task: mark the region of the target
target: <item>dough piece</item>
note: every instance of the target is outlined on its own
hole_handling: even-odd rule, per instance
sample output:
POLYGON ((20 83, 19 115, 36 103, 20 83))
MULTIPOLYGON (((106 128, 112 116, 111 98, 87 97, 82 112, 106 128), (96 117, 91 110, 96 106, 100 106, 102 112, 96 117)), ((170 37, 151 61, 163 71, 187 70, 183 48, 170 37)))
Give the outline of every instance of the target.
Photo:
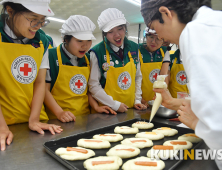
POLYGON ((162 128, 158 128, 151 131, 154 132, 162 133, 164 136, 173 136, 177 134, 179 132, 175 129, 174 129, 166 127, 160 127, 162 128))
POLYGON ((161 160, 152 159, 145 157, 138 157, 138 158, 130 160, 123 164, 122 169, 125 170, 161 170, 165 168, 165 163, 161 160))
POLYGON ((156 145, 152 147, 147 153, 147 157, 151 158, 152 155, 153 158, 157 158, 158 157, 154 157, 156 156, 155 154, 156 152, 159 159, 163 158, 164 159, 169 159, 170 157, 174 157, 174 155, 177 155, 179 150, 174 150, 174 146, 166 146, 160 145, 156 145))
POLYGON ((156 132, 139 132, 141 133, 137 133, 135 137, 138 138, 146 138, 152 140, 159 140, 164 138, 164 135, 162 133, 156 132))
POLYGON ((138 128, 134 127, 136 128, 132 128, 127 126, 117 126, 116 128, 115 126, 114 132, 118 134, 135 134, 139 132, 138 128))
POLYGON ((69 147, 65 148, 61 147, 62 148, 59 148, 54 152, 58 155, 63 159, 72 161, 77 160, 84 160, 89 158, 93 156, 95 156, 95 152, 89 149, 87 149, 80 147, 69 147))
POLYGON ((85 169, 90 170, 118 170, 119 168, 122 164, 122 159, 120 157, 114 156, 98 156, 100 157, 91 158, 87 160, 83 163, 85 169))
POLYGON ((99 149, 110 148, 111 146, 109 142, 105 140, 91 139, 79 139, 77 143, 78 146, 86 148, 95 149, 99 149))
POLYGON ((197 136, 193 133, 188 133, 190 134, 185 134, 179 137, 178 136, 178 140, 184 140, 189 141, 193 143, 197 143, 201 141, 202 139, 197 136))
POLYGON ((164 144, 162 145, 167 146, 173 146, 175 150, 183 150, 192 148, 193 144, 191 142, 183 140, 171 140, 164 142, 164 144))
POLYGON ((122 141, 121 142, 122 144, 127 145, 133 146, 141 149, 146 147, 150 147, 153 146, 153 142, 151 140, 144 138, 127 138, 122 141))
POLYGON ((110 142, 117 142, 122 140, 123 138, 123 136, 119 134, 109 133, 105 133, 107 134, 101 134, 95 135, 94 134, 93 139, 97 139, 106 140, 110 142))
POLYGON ((140 149, 139 149, 136 147, 125 145, 117 145, 115 146, 109 150, 106 154, 108 156, 118 156, 123 159, 128 158, 130 158, 138 155, 139 153, 140 155, 140 149))
POLYGON ((132 127, 137 127, 139 129, 149 129, 153 127, 154 126, 153 123, 143 122, 144 121, 139 121, 137 122, 132 124, 132 127))

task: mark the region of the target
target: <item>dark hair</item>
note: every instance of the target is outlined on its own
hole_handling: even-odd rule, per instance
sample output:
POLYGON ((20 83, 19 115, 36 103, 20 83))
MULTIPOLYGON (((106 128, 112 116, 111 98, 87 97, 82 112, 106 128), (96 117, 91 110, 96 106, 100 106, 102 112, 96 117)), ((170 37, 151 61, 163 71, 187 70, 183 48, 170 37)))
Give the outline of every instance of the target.
MULTIPOLYGON (((13 22, 14 20, 16 15, 20 14, 24 12, 32 12, 26 8, 22 5, 17 3, 7 2, 6 1, 3 5, 3 7, 1 13, 1 20, 3 23, 4 24, 5 24, 5 20, 10 17, 9 16, 7 13, 7 11, 6 7, 9 6, 14 10, 14 11, 13 15, 11 19, 12 19, 13 22)), ((14 33, 14 25, 12 25, 12 28, 11 28, 14 33)))
POLYGON ((63 39, 64 44, 65 43, 69 43, 71 40, 73 36, 71 35, 65 35, 63 39))
MULTIPOLYGON (((200 7, 203 6, 211 7, 211 0, 174 0, 166 4, 160 4, 159 7, 164 6, 171 10, 175 11, 178 16, 179 21, 182 23, 186 24, 191 21, 193 16, 200 7)), ((160 23, 164 23, 163 19, 162 18, 162 14, 158 11, 153 17, 151 20, 151 21, 155 20, 159 20, 160 23)))
MULTIPOLYGON (((126 37, 128 37, 128 32, 127 25, 125 24, 121 25, 118 26, 126 27, 125 28, 126 37)), ((104 42, 105 40, 105 38, 107 34, 107 32, 102 31, 102 36, 104 42)))

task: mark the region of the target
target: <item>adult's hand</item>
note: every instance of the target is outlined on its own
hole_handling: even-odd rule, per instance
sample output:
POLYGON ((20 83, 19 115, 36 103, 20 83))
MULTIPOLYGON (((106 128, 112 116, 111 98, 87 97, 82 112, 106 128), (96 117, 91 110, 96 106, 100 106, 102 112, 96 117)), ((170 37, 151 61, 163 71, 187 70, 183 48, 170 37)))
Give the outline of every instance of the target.
POLYGON ((185 100, 187 101, 182 102, 182 104, 177 111, 177 112, 180 116, 178 117, 180 121, 190 128, 194 130, 195 130, 197 124, 199 120, 198 118, 191 109, 190 100, 185 100))

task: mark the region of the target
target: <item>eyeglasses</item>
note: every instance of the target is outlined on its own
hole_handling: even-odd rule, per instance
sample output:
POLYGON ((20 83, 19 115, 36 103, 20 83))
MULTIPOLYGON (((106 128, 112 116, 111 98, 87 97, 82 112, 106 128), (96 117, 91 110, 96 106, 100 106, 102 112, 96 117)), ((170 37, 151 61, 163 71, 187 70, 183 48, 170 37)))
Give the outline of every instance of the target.
POLYGON ((43 27, 47 26, 50 22, 49 20, 45 20, 41 22, 40 21, 36 19, 32 20, 31 21, 22 14, 30 23, 30 26, 34 28, 35 27, 37 27, 40 23, 41 27, 43 27))
POLYGON ((163 39, 161 39, 158 37, 156 37, 152 35, 147 35, 147 40, 151 42, 153 42, 155 40, 156 43, 159 44, 163 43, 163 39))

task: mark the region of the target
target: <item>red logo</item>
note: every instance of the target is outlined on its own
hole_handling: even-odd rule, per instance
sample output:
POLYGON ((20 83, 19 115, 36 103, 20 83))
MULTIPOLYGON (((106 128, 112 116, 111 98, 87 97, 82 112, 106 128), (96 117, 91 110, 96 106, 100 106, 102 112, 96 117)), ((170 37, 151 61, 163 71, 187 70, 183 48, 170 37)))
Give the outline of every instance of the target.
POLYGON ((49 8, 48 11, 49 12, 51 13, 51 10, 49 8))
POLYGON ((28 76, 28 73, 31 72, 32 72, 32 68, 29 68, 27 62, 26 64, 25 62, 24 67, 20 67, 20 71, 24 73, 24 76, 28 76))
POLYGON ((78 82, 75 83, 75 87, 76 85, 79 90, 83 85, 83 84, 79 79, 78 82))
POLYGON ((126 85, 128 81, 128 78, 124 77, 124 80, 121 81, 126 85))

